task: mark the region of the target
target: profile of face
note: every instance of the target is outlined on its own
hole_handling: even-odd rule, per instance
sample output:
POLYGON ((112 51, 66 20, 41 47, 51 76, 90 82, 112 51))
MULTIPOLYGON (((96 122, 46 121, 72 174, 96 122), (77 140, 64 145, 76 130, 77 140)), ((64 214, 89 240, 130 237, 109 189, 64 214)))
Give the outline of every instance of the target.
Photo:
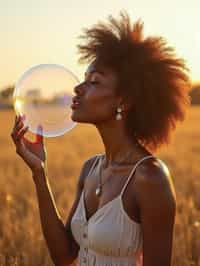
POLYGON ((117 96, 116 92, 117 78, 115 73, 109 68, 101 64, 96 60, 90 64, 85 73, 85 80, 74 88, 74 91, 78 100, 81 103, 75 107, 72 111, 71 119, 74 121, 79 122, 96 124, 104 122, 108 122, 110 120, 115 120, 116 112, 117 108, 119 105, 121 97, 117 96))

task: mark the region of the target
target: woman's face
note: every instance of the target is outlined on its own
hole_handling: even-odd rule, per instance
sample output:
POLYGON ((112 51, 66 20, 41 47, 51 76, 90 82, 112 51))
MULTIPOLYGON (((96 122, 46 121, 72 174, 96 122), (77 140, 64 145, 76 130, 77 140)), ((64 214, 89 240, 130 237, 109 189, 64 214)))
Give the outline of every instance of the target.
POLYGON ((74 88, 74 91, 80 103, 76 108, 72 110, 72 114, 71 117, 73 121, 96 124, 110 120, 115 120, 116 110, 119 105, 120 101, 119 95, 117 98, 115 87, 116 89, 117 81, 116 76, 114 72, 109 68, 105 66, 101 65, 96 61, 92 62, 85 73, 85 80, 74 88))

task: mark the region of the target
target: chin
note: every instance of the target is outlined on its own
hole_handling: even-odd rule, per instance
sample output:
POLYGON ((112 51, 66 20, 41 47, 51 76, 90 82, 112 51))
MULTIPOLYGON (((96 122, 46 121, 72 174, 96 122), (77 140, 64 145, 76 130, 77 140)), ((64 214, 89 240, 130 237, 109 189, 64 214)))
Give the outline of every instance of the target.
POLYGON ((85 116, 85 117, 80 115, 80 112, 79 115, 77 111, 77 114, 75 110, 75 112, 73 111, 71 115, 71 120, 78 123, 84 123, 96 125, 97 121, 93 119, 90 117, 85 116))
POLYGON ((71 119, 72 121, 80 123, 91 123, 88 121, 84 121, 86 120, 82 117, 80 117, 82 116, 75 111, 77 110, 73 111, 75 110, 72 110, 71 119))

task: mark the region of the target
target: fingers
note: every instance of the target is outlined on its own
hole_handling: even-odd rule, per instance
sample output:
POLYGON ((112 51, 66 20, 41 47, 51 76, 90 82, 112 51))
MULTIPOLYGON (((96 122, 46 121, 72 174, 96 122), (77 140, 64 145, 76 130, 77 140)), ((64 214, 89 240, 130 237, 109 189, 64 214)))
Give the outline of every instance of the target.
POLYGON ((17 120, 16 124, 13 130, 14 133, 16 133, 23 127, 23 123, 20 119, 18 120, 17 120))
POLYGON ((39 143, 43 144, 43 140, 44 142, 43 137, 43 129, 42 125, 38 125, 37 130, 36 138, 36 142, 39 143))
POLYGON ((17 141, 16 137, 18 132, 21 128, 23 126, 21 120, 20 121, 20 116, 16 116, 15 119, 15 123, 12 131, 11 136, 14 142, 15 142, 16 139, 17 141))
POLYGON ((20 131, 16 137, 17 142, 18 141, 21 140, 21 139, 28 130, 29 126, 24 127, 21 131, 20 131))
POLYGON ((21 116, 16 116, 15 119, 15 124, 13 130, 14 133, 15 131, 20 129, 23 125, 23 122, 25 118, 25 115, 21 116))
MULTIPOLYGON (((23 121, 25 118, 25 116, 15 116, 15 122, 11 135, 12 138, 16 145, 20 140, 21 138, 24 134, 27 130, 26 130, 24 129, 22 132, 23 125, 24 127, 23 121), (23 131, 25 130, 26 131, 25 132, 23 131), (20 131, 20 135, 19 133, 20 131)), ((26 128, 28 129, 27 126, 26 128)))

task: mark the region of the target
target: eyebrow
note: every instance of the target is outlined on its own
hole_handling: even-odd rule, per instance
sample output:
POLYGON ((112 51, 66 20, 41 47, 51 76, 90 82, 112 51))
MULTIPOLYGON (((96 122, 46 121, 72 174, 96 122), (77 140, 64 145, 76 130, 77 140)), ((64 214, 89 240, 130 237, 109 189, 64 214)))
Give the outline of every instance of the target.
POLYGON ((85 76, 93 73, 98 73, 102 75, 106 74, 102 71, 100 70, 94 70, 87 72, 87 70, 84 74, 85 76))

